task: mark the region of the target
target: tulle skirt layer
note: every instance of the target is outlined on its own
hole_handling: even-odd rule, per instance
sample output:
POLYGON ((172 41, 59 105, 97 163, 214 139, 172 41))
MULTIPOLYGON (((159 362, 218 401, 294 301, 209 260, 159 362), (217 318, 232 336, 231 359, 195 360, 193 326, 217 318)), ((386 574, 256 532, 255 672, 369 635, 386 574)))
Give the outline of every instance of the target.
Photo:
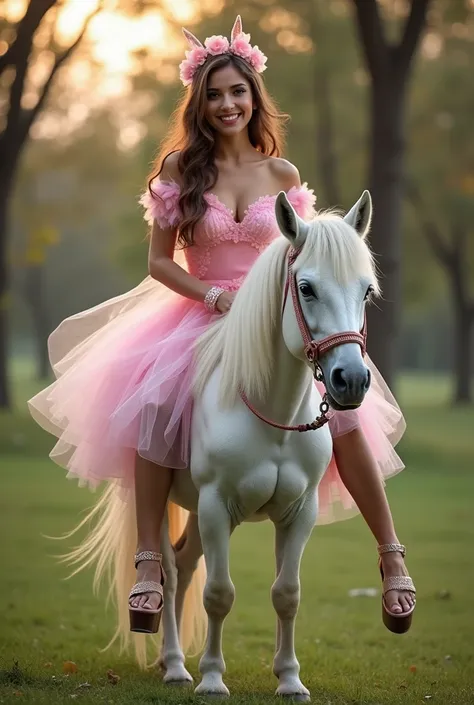
MULTIPOLYGON (((80 483, 95 487, 103 480, 118 479, 127 488, 133 483, 135 454, 161 465, 179 470, 188 466, 192 405, 193 345, 198 336, 208 328, 212 317, 201 304, 179 297, 148 278, 133 291, 65 320, 51 335, 49 345, 51 363, 57 379, 28 402, 30 411, 38 424, 59 438, 50 456, 57 463, 68 470, 68 476, 78 478, 80 483)), ((355 412, 338 412, 330 423, 333 437, 344 434, 360 425, 369 443, 383 478, 388 478, 402 469, 403 465, 394 448, 404 430, 404 422, 399 408, 379 374, 370 362, 373 374, 372 386, 361 408, 355 412)), ((341 480, 334 457, 319 487, 320 524, 351 517, 358 510, 341 480)))

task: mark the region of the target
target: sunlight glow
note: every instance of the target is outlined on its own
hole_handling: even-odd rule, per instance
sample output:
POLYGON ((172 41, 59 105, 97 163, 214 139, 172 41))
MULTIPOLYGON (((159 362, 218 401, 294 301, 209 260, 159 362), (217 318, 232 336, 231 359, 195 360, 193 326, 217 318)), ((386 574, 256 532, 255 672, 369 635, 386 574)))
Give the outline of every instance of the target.
MULTIPOLYGON (((146 49, 152 58, 175 56, 179 57, 183 50, 183 41, 174 34, 167 32, 168 28, 165 20, 158 10, 149 11, 141 16, 133 17, 119 11, 120 1, 114 5, 109 3, 109 9, 102 10, 90 23, 87 34, 91 47, 93 59, 103 66, 105 77, 105 93, 110 94, 122 91, 126 86, 126 74, 133 71, 135 52, 146 49)), ((59 11, 56 28, 56 35, 60 43, 67 46, 76 38, 88 16, 97 8, 98 0, 68 0, 59 11)), ((195 6, 193 0, 164 0, 164 9, 180 23, 190 22, 195 15, 195 6)), ((27 7, 27 0, 5 0, 2 10, 7 21, 14 23, 21 19, 27 7)))

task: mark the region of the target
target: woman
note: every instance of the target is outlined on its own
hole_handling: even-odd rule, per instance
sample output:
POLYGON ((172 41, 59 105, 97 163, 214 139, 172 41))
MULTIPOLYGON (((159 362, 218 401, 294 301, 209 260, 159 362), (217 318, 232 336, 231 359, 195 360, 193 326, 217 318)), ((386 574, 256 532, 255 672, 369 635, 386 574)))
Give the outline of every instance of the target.
MULTIPOLYGON (((275 196, 283 189, 301 217, 311 218, 315 199, 292 164, 280 158, 283 120, 265 89, 261 76, 267 59, 257 47, 252 47, 237 17, 230 40, 215 35, 202 44, 185 30, 191 48, 181 66, 181 77, 188 91, 177 113, 175 125, 163 147, 147 192, 141 198, 151 230, 149 253, 149 278, 133 291, 63 322, 50 338, 51 362, 59 379, 29 402, 34 418, 60 439, 51 456, 84 482, 94 485, 104 479, 119 480, 135 497, 138 544, 135 559, 138 580, 129 597, 131 629, 156 633, 163 604, 164 575, 161 567, 160 532, 173 473, 187 466, 191 411, 192 345, 217 314, 224 314, 230 309, 235 293, 258 254, 279 234, 273 211, 275 196), (178 244, 184 246, 186 268, 174 260, 178 244)), ((361 410, 337 413, 331 422, 335 455, 319 489, 322 521, 332 521, 337 503, 347 515, 357 505, 377 541, 384 581, 384 622, 397 633, 408 630, 415 602, 415 591, 404 564, 404 547, 399 544, 383 488, 383 479, 403 468, 392 447, 403 433, 403 418, 394 400, 379 378, 373 385, 361 410)))

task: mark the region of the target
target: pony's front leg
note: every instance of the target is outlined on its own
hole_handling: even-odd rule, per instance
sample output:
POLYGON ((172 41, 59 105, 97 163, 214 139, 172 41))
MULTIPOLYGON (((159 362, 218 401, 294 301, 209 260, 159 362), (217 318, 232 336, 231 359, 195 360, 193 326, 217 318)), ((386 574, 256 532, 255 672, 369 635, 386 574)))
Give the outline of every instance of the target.
POLYGON ((306 498, 298 513, 290 523, 276 523, 276 544, 277 576, 272 588, 272 601, 278 617, 276 653, 272 670, 279 680, 279 686, 275 694, 301 701, 310 700, 310 694, 299 678, 300 667, 296 655, 294 645, 294 635, 295 621, 300 601, 300 583, 299 576, 301 560, 304 548, 310 536, 316 520, 317 510, 317 498, 316 491, 312 491, 306 498))
POLYGON ((207 578, 204 590, 204 605, 208 618, 208 629, 205 650, 199 664, 199 669, 202 676, 201 682, 195 690, 196 694, 220 696, 228 696, 229 692, 222 679, 225 669, 225 664, 222 651, 222 632, 224 620, 229 613, 234 602, 235 590, 229 574, 229 543, 231 532, 231 518, 224 503, 215 488, 208 486, 201 489, 199 499, 198 511, 199 527, 207 570, 207 578))
POLYGON ((163 682, 172 685, 190 685, 194 681, 191 675, 185 668, 185 658, 180 644, 175 602, 177 589, 178 577, 174 551, 169 539, 167 518, 163 523, 161 542, 163 557, 163 566, 166 576, 164 591, 163 624, 163 643, 160 658, 160 664, 164 671, 163 682))

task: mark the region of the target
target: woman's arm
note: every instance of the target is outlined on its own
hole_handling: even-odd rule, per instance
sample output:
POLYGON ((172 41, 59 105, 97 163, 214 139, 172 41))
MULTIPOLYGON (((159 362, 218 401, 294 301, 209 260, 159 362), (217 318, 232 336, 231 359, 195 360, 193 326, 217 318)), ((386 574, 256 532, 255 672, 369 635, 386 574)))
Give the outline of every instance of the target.
MULTIPOLYGON (((178 229, 174 227, 161 227, 155 219, 152 228, 148 258, 148 269, 150 276, 178 294, 190 299, 203 302, 205 297, 209 290, 209 285, 187 272, 173 260, 178 233, 178 229)), ((179 153, 175 152, 166 158, 160 177, 162 181, 173 181, 180 184, 181 178, 178 168, 178 159, 179 153)))

